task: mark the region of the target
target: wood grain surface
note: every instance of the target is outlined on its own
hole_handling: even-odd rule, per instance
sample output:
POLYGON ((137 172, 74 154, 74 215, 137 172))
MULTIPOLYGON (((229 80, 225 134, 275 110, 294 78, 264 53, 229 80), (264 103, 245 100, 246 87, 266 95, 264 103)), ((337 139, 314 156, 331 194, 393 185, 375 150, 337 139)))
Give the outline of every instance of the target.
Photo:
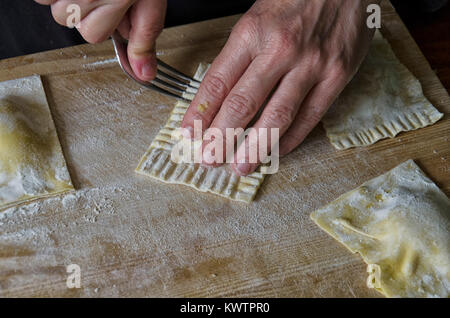
MULTIPOLYGON (((383 31, 401 60, 421 80, 426 96, 446 117, 433 126, 401 134, 394 139, 384 140, 369 147, 338 151, 330 145, 321 126, 317 127, 299 148, 281 161, 280 171, 266 179, 254 203, 248 205, 230 201, 214 195, 197 192, 187 187, 165 184, 133 173, 138 161, 166 119, 175 101, 139 87, 127 79, 115 62, 111 43, 87 45, 0 61, 0 81, 38 74, 42 77, 60 139, 77 192, 61 197, 40 201, 8 211, 0 215, 0 297, 28 296, 93 297, 124 296, 177 296, 326 297, 380 297, 378 293, 366 287, 366 266, 358 255, 354 255, 318 228, 309 218, 309 214, 347 191, 411 158, 450 196, 450 188, 449 97, 389 2, 383 2, 383 31), (68 289, 66 267, 69 263, 81 266, 81 289, 68 289)), ((221 49, 238 17, 234 16, 165 30, 158 44, 160 58, 191 75, 200 61, 211 62, 221 49)))

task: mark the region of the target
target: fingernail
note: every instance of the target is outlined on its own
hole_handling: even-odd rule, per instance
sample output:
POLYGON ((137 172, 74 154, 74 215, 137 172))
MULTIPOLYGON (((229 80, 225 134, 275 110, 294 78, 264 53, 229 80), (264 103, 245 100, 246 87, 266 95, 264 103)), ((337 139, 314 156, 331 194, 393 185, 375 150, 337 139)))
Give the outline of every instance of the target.
POLYGON ((185 127, 184 127, 181 132, 183 137, 187 139, 192 139, 193 133, 193 128, 189 126, 185 127))
POLYGON ((147 63, 146 63, 142 65, 141 70, 141 76, 147 79, 151 78, 152 74, 152 70, 151 66, 147 63))
POLYGON ((248 175, 250 173, 251 165, 247 163, 238 163, 236 166, 237 172, 242 176, 248 175))

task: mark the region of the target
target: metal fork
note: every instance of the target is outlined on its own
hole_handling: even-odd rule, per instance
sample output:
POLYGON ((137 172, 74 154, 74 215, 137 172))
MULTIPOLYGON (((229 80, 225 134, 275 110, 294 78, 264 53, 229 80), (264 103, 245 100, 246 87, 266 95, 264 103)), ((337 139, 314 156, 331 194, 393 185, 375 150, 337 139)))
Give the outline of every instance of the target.
POLYGON ((144 86, 167 96, 173 97, 179 100, 185 101, 189 103, 192 101, 200 86, 200 82, 186 75, 160 60, 157 58, 157 75, 155 79, 149 82, 140 80, 133 71, 129 62, 127 51, 128 41, 121 36, 118 31, 116 31, 112 36, 112 40, 117 58, 122 69, 131 79, 144 86))

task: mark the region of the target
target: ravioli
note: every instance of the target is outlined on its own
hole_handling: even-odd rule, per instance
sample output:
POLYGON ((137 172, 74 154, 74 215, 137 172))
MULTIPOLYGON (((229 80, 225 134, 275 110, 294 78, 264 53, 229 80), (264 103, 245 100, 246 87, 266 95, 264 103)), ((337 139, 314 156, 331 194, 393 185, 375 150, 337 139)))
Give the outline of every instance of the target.
POLYGON ((384 138, 392 138, 402 131, 410 131, 434 124, 444 116, 425 97, 420 83, 408 69, 398 60, 389 44, 383 37, 380 32, 376 31, 375 36, 371 44, 369 52, 359 71, 349 84, 344 90, 322 120, 327 136, 334 147, 340 150, 353 147, 370 145, 384 138))
POLYGON ((74 190, 50 112, 43 87, 39 75, 0 83, 0 210, 29 201, 74 190))
POLYGON ((375 288, 384 295, 390 297, 448 297, 450 292, 450 200, 420 169, 413 161, 409 160, 388 172, 365 183, 356 189, 343 195, 328 205, 312 213, 311 218, 324 230, 354 253, 359 253, 368 265, 369 276, 367 282, 368 287, 375 288))
MULTIPOLYGON (((186 102, 179 101, 176 104, 169 117, 168 121, 155 138, 147 151, 142 158, 136 170, 137 173, 154 178, 167 183, 186 185, 203 192, 208 192, 222 196, 236 201, 251 202, 254 198, 265 177, 260 167, 254 172, 244 177, 240 177, 234 174, 228 163, 218 167, 206 167, 197 163, 175 162, 171 159, 172 150, 179 140, 173 137, 177 135, 177 132, 180 127, 185 113, 189 106, 186 102)), ((200 64, 194 78, 201 81, 207 72, 208 64, 200 64)), ((186 98, 193 99, 192 93, 185 96, 186 98)))

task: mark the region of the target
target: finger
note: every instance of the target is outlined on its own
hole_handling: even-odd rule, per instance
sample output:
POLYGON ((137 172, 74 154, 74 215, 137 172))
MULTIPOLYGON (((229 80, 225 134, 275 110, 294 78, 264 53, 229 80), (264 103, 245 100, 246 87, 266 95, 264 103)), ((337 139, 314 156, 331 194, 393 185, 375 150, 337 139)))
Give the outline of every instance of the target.
POLYGON ((142 80, 149 81, 155 78, 156 74, 156 49, 155 47, 157 38, 163 30, 167 3, 166 0, 139 0, 132 8, 130 12, 130 19, 131 27, 129 35, 128 54, 129 60, 135 74, 142 80))
POLYGON ((194 125, 194 121, 199 120, 202 124, 202 133, 208 128, 219 110, 226 97, 250 64, 253 58, 251 53, 252 48, 248 42, 244 41, 239 32, 241 32, 237 26, 232 32, 229 39, 220 53, 214 61, 202 82, 198 92, 189 107, 184 117, 181 127, 185 128, 184 131, 191 132, 190 136, 184 136, 188 138, 193 137, 194 125))
POLYGON ((42 5, 51 5, 58 1, 59 0, 33 0, 36 2, 42 5))
MULTIPOLYGON (((245 129, 261 107, 270 93, 279 81, 282 76, 287 72, 287 66, 279 62, 275 56, 259 55, 251 64, 227 97, 212 123, 210 128, 218 129, 222 132, 224 149, 231 149, 235 141, 234 137, 226 136, 226 128, 241 128, 245 129)), ((222 158, 218 158, 214 161, 215 154, 209 152, 204 154, 208 164, 215 163, 224 163, 226 152, 224 150, 222 158)), ((205 142, 205 147, 209 142, 205 142)))
POLYGON ((293 123, 280 140, 280 155, 284 155, 290 152, 303 142, 306 137, 318 123, 329 108, 344 88, 348 82, 348 78, 344 76, 340 76, 339 78, 334 78, 332 77, 317 84, 310 92, 301 106, 293 123))
POLYGON ((126 15, 125 15, 117 28, 117 29, 122 37, 128 40, 129 38, 129 37, 131 26, 129 15, 128 11, 126 15))
POLYGON ((272 133, 274 129, 278 130, 277 136, 281 136, 288 130, 296 116, 301 104, 313 86, 316 80, 309 71, 309 67, 303 67, 301 66, 294 69, 284 76, 277 89, 266 106, 260 117, 253 126, 255 133, 248 136, 246 141, 241 144, 237 150, 234 162, 232 166, 235 172, 239 175, 247 175, 255 170, 265 158, 261 158, 270 154, 275 145, 271 142, 279 143, 279 140, 272 140, 272 133))
POLYGON ((90 43, 99 43, 104 41, 113 34, 122 20, 132 3, 133 2, 120 1, 98 6, 91 11, 81 20, 81 24, 78 29, 86 41, 90 43))

